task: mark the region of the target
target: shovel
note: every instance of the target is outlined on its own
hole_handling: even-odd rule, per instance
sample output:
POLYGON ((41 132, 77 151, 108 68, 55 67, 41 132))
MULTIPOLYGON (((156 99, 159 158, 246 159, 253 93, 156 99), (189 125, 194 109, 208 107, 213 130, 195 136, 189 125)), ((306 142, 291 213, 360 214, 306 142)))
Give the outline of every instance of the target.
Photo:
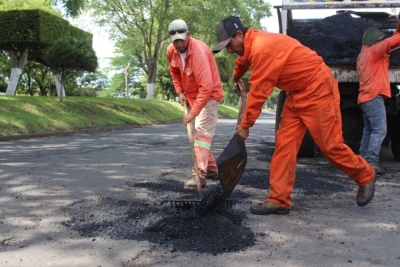
MULTIPOLYGON (((218 172, 220 180, 221 185, 226 197, 229 197, 242 175, 246 165, 247 161, 247 152, 245 144, 244 138, 239 135, 234 135, 231 139, 227 146, 217 159, 218 172)), ((247 97, 245 88, 243 82, 241 85, 239 82, 239 85, 241 92, 239 112, 237 122, 238 126, 241 122, 246 104, 247 97)))

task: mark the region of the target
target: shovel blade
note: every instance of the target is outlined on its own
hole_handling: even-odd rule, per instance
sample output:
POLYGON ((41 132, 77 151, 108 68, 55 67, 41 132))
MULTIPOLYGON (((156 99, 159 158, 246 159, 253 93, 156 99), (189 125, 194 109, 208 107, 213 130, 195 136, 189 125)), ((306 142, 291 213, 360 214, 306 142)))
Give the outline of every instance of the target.
POLYGON ((245 145, 244 139, 238 135, 234 135, 230 141, 227 146, 218 158, 217 160, 218 172, 221 185, 224 192, 227 197, 229 196, 237 184, 241 177, 243 173, 246 166, 247 160, 247 151, 245 145))

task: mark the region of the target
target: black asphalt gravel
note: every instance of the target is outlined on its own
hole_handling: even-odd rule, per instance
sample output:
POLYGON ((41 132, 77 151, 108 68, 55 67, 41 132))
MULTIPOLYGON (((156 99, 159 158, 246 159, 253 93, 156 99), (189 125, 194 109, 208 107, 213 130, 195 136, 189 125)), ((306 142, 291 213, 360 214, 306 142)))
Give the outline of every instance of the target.
MULTIPOLYGON (((298 40, 304 45, 309 47, 318 53, 323 58, 325 63, 330 66, 337 66, 341 65, 348 66, 355 65, 362 46, 362 38, 365 31, 369 28, 378 28, 375 24, 368 23, 363 20, 354 17, 348 13, 341 13, 326 18, 315 22, 315 23, 306 27, 296 27, 292 32, 291 36, 298 40)), ((390 58, 390 64, 393 66, 400 66, 400 55, 396 55, 390 58)), ((393 35, 393 30, 380 30, 384 32, 388 38, 393 35)))

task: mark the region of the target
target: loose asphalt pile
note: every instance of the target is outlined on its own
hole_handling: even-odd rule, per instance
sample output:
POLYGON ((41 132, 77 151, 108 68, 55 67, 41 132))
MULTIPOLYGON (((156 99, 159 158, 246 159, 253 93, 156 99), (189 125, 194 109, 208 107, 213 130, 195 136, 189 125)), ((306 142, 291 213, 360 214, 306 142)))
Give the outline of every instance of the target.
MULTIPOLYGON (((226 209, 226 203, 220 185, 205 187, 203 191, 205 201, 200 205, 185 209, 175 209, 170 206, 170 200, 191 199, 196 199, 198 195, 196 190, 183 190, 183 182, 162 178, 144 182, 128 184, 130 186, 144 189, 148 192, 145 198, 140 197, 128 199, 105 198, 97 200, 83 200, 75 203, 65 208, 65 212, 70 219, 62 223, 86 237, 93 237, 93 242, 97 238, 125 239, 142 241, 146 240, 155 245, 163 247, 171 252, 181 252, 194 251, 198 253, 208 253, 217 254, 241 251, 256 244, 258 234, 251 231, 246 225, 246 212, 240 209, 250 196, 245 188, 268 189, 269 173, 262 169, 247 168, 244 173, 236 188, 232 193, 229 199, 233 201, 233 209, 226 209)), ((354 183, 346 176, 324 161, 324 164, 309 166, 298 166, 296 173, 296 183, 293 195, 326 195, 338 192, 346 192, 355 188, 354 183)), ((259 160, 270 161, 274 150, 274 142, 260 142, 260 156, 259 160)))
POLYGON ((170 207, 170 200, 189 199, 197 199, 197 190, 183 191, 183 184, 176 181, 165 179, 160 179, 147 182, 133 184, 132 186, 145 188, 150 191, 148 199, 133 199, 127 200, 108 198, 95 201, 81 201, 67 207, 65 211, 71 218, 63 224, 77 231, 83 236, 90 237, 105 237, 115 239, 126 239, 151 242, 152 244, 161 246, 173 252, 181 252, 194 251, 200 253, 211 253, 215 254, 227 252, 240 251, 255 244, 255 234, 248 228, 244 226, 245 212, 238 210, 228 210, 220 188, 210 186, 203 192, 205 201, 201 205, 182 210, 170 207))
MULTIPOLYGON (((368 23, 363 20, 353 17, 348 13, 340 13, 315 22, 313 25, 305 27, 299 27, 293 30, 292 36, 306 46, 317 52, 323 59, 326 64, 330 66, 341 66, 339 65, 349 66, 356 65, 357 58, 361 50, 363 34, 369 28, 377 28, 376 25, 368 23)), ((400 66, 400 55, 396 55, 391 58, 390 63, 394 66, 400 66)), ((386 38, 393 35, 393 31, 385 31, 381 30, 386 34, 386 38)))

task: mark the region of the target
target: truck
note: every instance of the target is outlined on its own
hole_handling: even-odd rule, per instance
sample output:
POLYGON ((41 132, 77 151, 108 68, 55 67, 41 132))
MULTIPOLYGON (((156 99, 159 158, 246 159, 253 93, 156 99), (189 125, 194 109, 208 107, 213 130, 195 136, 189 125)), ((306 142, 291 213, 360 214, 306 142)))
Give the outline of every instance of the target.
MULTIPOLYGON (((341 100, 340 105, 342 120, 342 129, 344 141, 354 152, 358 153, 363 131, 364 124, 362 112, 357 103, 359 83, 356 65, 357 57, 362 45, 362 33, 353 31, 351 37, 344 40, 350 48, 354 48, 354 44, 360 44, 357 48, 357 55, 351 55, 337 45, 332 47, 332 54, 338 55, 334 61, 330 56, 322 55, 326 51, 318 51, 317 47, 321 40, 319 33, 315 31, 316 26, 323 21, 329 24, 324 24, 325 28, 330 28, 328 18, 295 19, 294 13, 303 10, 321 10, 332 9, 335 15, 347 14, 342 18, 350 19, 356 23, 376 28, 390 36, 396 28, 399 18, 395 15, 386 11, 400 7, 400 1, 368 0, 317 0, 313 1, 307 0, 283 0, 281 6, 274 6, 278 14, 279 26, 279 32, 297 39, 304 45, 309 47, 323 57, 325 63, 330 67, 333 75, 338 82, 341 100), (301 40, 302 33, 312 32, 305 40, 301 40)), ((385 104, 387 116, 387 125, 388 133, 382 145, 390 145, 394 159, 400 162, 400 102, 399 98, 400 74, 400 52, 397 60, 390 61, 389 74, 390 78, 391 98, 385 99, 385 104)), ((305 133, 298 156, 303 157, 312 157, 316 155, 318 148, 308 132, 305 133)), ((280 117, 287 94, 282 90, 279 95, 276 112, 276 120, 275 129, 279 128, 280 117)), ((342 21, 344 28, 340 31, 332 34, 343 34, 352 30, 352 24, 347 21, 342 21)), ((333 27, 338 25, 330 25, 333 27)))

